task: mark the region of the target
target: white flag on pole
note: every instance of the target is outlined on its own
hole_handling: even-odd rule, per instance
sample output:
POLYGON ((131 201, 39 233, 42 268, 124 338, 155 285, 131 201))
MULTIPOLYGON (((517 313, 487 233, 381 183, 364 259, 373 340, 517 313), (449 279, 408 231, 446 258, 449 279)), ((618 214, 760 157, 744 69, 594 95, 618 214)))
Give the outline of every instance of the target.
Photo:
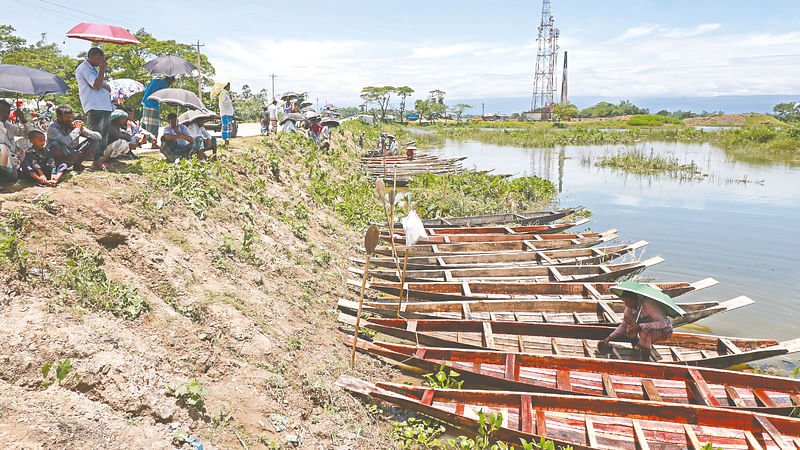
POLYGON ((401 220, 402 225, 406 236, 406 247, 409 248, 415 245, 415 243, 421 239, 426 238, 427 236, 424 225, 415 211, 411 210, 407 216, 401 220))

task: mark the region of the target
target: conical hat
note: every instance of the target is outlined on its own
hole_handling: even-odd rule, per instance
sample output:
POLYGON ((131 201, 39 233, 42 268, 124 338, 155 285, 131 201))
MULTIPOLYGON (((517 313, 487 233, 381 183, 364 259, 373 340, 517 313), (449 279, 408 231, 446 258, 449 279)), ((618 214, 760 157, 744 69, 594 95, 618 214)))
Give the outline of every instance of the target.
POLYGON ((635 294, 654 301, 660 305, 666 314, 672 317, 677 317, 685 315, 685 311, 676 304, 671 297, 665 294, 659 289, 650 285, 627 280, 608 289, 615 294, 621 296, 626 293, 635 294))

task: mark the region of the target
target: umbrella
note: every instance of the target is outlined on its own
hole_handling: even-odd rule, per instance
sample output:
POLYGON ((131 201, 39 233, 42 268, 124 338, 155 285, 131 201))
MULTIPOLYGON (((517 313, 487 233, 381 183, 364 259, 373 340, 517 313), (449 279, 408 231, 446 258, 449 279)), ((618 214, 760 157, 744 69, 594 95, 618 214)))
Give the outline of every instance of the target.
POLYGON ((676 304, 671 297, 665 294, 659 289, 649 285, 631 281, 626 281, 610 288, 610 291, 621 297, 624 293, 635 294, 654 301, 665 307, 665 313, 672 317, 677 317, 685 315, 685 311, 676 304))
POLYGON ((313 106, 313 102, 311 102, 308 100, 304 100, 304 101, 300 103, 300 107, 303 108, 301 107, 313 106))
POLYGON ((173 88, 166 88, 155 92, 148 97, 160 103, 171 104, 188 107, 192 109, 205 109, 204 105, 197 95, 192 92, 183 89, 173 88))
POLYGON ((97 43, 109 43, 125 45, 126 44, 139 44, 140 42, 136 37, 122 27, 93 23, 81 23, 74 27, 66 33, 66 37, 82 39, 97 43))
POLYGON ((230 83, 231 79, 227 78, 222 81, 215 83, 211 91, 211 96, 210 96, 212 99, 216 98, 225 87, 226 86, 230 83))
POLYGON ((182 113, 178 118, 178 122, 182 124, 189 123, 201 118, 211 119, 216 115, 214 113, 206 109, 199 109, 197 110, 192 110, 182 113))
POLYGON ((340 125, 339 121, 330 118, 326 118, 321 121, 321 125, 326 126, 330 128, 334 128, 339 126, 340 125))
POLYGON ((43 70, 16 65, 4 64, 0 64, 0 91, 14 92, 15 93, 36 95, 53 94, 63 94, 67 92, 69 88, 65 82, 59 77, 43 70))
POLYGON ((290 100, 298 97, 298 94, 289 90, 279 97, 283 100, 290 100))
POLYGON ((313 107, 309 106, 303 108, 301 108, 301 112, 305 113, 308 112, 316 112, 313 107))
POLYGON ((325 111, 326 110, 335 110, 339 109, 334 105, 332 104, 328 104, 324 106, 325 111))
POLYGON ((295 121, 295 122, 304 120, 305 118, 302 114, 296 113, 289 113, 291 114, 287 114, 282 117, 280 123, 282 124, 289 120, 295 121))
POLYGON ((162 74, 169 77, 184 74, 189 74, 193 71, 198 69, 196 66, 181 57, 169 55, 171 56, 162 56, 154 59, 146 63, 143 67, 149 74, 162 74))
POLYGON ((319 117, 319 114, 317 112, 313 111, 308 111, 303 113, 303 115, 306 120, 315 118, 319 117))
POLYGON ((143 92, 145 88, 143 84, 135 80, 129 79, 117 79, 109 81, 111 99, 114 100, 125 99, 139 92, 143 92))

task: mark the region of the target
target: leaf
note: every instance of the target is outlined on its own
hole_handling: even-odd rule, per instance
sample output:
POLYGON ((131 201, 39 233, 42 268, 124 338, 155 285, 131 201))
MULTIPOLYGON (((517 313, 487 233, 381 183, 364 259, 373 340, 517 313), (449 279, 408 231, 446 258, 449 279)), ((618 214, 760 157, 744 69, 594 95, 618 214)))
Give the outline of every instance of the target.
POLYGON ((71 362, 68 358, 63 361, 57 363, 56 376, 59 382, 63 381, 71 370, 71 362))
POLYGON ((42 374, 44 379, 46 379, 53 364, 53 362, 45 364, 42 368, 42 374))

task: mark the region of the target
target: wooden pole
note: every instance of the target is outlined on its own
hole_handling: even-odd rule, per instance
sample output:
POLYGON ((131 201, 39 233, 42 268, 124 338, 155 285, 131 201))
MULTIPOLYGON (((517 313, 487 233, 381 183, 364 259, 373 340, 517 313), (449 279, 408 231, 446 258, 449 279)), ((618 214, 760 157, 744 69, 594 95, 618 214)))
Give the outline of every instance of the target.
POLYGON ((406 274, 408 255, 411 249, 406 248, 404 259, 403 270, 401 280, 400 295, 398 299, 397 316, 400 317, 401 308, 404 292, 404 286, 406 274))
POLYGON ((354 366, 355 356, 360 325, 360 321, 362 312, 363 301, 365 294, 365 288, 368 276, 369 269, 370 265, 370 253, 366 257, 364 274, 362 281, 360 297, 358 311, 356 319, 354 339, 353 344, 351 356, 351 368, 355 367, 354 366))
POLYGON ((196 44, 197 56, 197 60, 198 82, 198 97, 203 100, 202 87, 201 60, 200 47, 204 46, 204 44, 201 44, 199 39, 196 44))
POLYGON ((359 305, 356 321, 354 338, 351 359, 351 368, 354 368, 355 355, 357 343, 364 296, 365 296, 365 290, 370 264, 370 258, 375 249, 380 238, 380 233, 378 227, 373 224, 368 229, 365 235, 365 240, 364 242, 366 254, 367 253, 364 273, 362 281, 359 305))

